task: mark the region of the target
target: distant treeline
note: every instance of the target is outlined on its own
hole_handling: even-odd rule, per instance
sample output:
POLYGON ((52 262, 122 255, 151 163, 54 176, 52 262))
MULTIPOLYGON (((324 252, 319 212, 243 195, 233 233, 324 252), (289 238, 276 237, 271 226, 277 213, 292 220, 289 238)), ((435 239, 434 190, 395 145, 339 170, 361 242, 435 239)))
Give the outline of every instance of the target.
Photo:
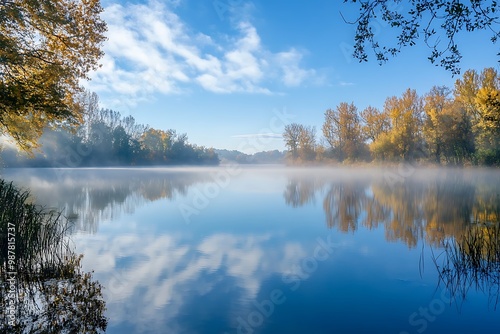
POLYGON ((252 154, 246 154, 240 151, 234 150, 216 149, 215 151, 220 158, 221 162, 234 162, 240 164, 283 164, 285 161, 285 153, 278 150, 266 151, 259 152, 252 154))
POLYGON ((108 109, 99 108, 97 94, 86 92, 81 97, 81 105, 85 110, 83 119, 76 131, 60 126, 45 130, 39 141, 40 149, 31 157, 19 153, 15 148, 3 148, 1 160, 6 167, 26 166, 31 167, 75 167, 98 166, 116 166, 188 164, 198 164, 215 165, 219 164, 219 159, 214 149, 190 144, 186 134, 177 134, 175 130, 162 130, 151 128, 147 125, 137 124, 132 116, 123 117, 119 112, 108 109))
POLYGON ((453 90, 444 86, 434 87, 424 96, 418 96, 415 90, 408 89, 399 97, 395 96, 387 98, 382 111, 370 106, 360 112, 353 103, 342 102, 334 109, 325 110, 325 119, 322 129, 325 144, 317 144, 315 128, 295 123, 286 126, 282 136, 289 151, 288 157, 292 162, 323 161, 353 162, 358 161, 428 161, 440 164, 457 165, 469 164, 480 165, 500 165, 500 77, 494 68, 486 68, 479 74, 473 70, 466 71, 461 79, 457 80, 453 90))

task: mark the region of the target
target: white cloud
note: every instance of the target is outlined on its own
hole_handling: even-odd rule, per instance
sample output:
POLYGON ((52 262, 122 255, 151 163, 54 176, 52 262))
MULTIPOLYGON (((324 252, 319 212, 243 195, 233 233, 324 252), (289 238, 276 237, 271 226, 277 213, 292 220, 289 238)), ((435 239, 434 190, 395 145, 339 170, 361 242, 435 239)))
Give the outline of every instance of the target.
POLYGON ((316 76, 316 71, 311 69, 309 70, 302 69, 299 65, 302 58, 303 57, 301 53, 294 49, 292 49, 286 52, 281 52, 276 55, 276 61, 278 65, 282 72, 282 77, 283 83, 287 86, 291 87, 298 86, 308 79, 316 76))
POLYGON ((99 236, 78 238, 79 248, 85 255, 84 266, 95 269, 96 276, 105 286, 104 292, 107 303, 107 315, 111 320, 111 326, 129 321, 132 308, 135 315, 133 325, 139 328, 147 326, 156 331, 166 325, 170 327, 168 332, 180 331, 176 319, 184 306, 190 304, 189 290, 199 299, 215 289, 218 282, 226 277, 234 279, 235 286, 242 289, 238 302, 243 302, 255 299, 261 289, 263 282, 271 275, 281 276, 307 255, 307 251, 302 244, 289 241, 278 247, 268 248, 273 242, 273 236, 269 234, 251 235, 242 236, 225 233, 215 233, 199 241, 186 242, 184 235, 179 234, 138 236, 127 234, 115 236, 99 236), (119 265, 120 259, 128 259, 127 266, 119 265), (158 309, 163 309, 162 317, 158 318, 158 309))
POLYGON ((93 80, 89 85, 91 89, 125 96, 129 99, 138 100, 156 92, 167 94, 182 93, 194 85, 214 93, 231 93, 236 92, 272 94, 271 86, 278 83, 288 87, 298 86, 309 80, 314 79, 317 75, 315 70, 302 68, 300 64, 303 57, 302 53, 295 49, 276 53, 271 52, 265 48, 255 27, 247 21, 241 21, 236 26, 236 37, 223 36, 219 42, 202 33, 192 31, 173 11, 176 2, 164 3, 152 1, 146 4, 113 4, 105 8, 103 16, 108 25, 107 40, 104 46, 105 55, 102 61, 102 67, 92 75, 93 80))

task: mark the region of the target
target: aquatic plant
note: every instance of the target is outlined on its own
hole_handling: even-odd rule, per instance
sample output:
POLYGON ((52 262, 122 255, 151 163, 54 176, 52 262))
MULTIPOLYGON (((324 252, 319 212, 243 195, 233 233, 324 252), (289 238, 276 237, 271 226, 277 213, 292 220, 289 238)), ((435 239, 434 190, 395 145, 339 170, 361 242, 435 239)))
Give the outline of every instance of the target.
POLYGON ((68 225, 67 220, 58 212, 41 207, 31 202, 29 192, 18 189, 11 183, 0 179, 0 287, 0 303, 1 307, 0 316, 0 332, 27 333, 35 332, 52 333, 95 333, 106 330, 108 320, 104 317, 105 303, 102 297, 102 288, 99 282, 94 280, 91 273, 84 272, 81 267, 81 256, 74 253, 70 246, 70 240, 67 235, 68 225))

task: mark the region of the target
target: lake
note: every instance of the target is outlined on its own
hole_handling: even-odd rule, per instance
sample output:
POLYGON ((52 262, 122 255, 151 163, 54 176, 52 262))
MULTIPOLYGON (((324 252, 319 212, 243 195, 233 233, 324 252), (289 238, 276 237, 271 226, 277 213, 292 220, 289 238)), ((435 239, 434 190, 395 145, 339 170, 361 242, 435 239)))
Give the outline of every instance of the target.
POLYGON ((419 171, 407 164, 389 169, 339 168, 286 168, 278 166, 229 166, 198 167, 79 169, 4 169, 1 176, 31 191, 33 201, 46 207, 60 209, 69 220, 71 239, 77 252, 83 254, 83 268, 102 284, 108 319, 107 333, 477 333, 500 333, 500 313, 497 306, 500 289, 499 259, 488 254, 498 254, 498 234, 491 234, 500 223, 500 170, 446 169, 430 168, 419 171), (488 271, 478 270, 469 260, 475 254, 479 268, 487 264, 488 271))

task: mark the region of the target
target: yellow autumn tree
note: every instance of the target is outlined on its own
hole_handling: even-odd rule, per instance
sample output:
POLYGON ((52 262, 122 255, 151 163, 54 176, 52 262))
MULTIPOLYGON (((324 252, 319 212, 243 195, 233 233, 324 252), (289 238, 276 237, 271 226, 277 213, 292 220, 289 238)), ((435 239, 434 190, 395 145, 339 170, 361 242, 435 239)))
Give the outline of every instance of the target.
POLYGON ((100 16, 103 10, 99 0, 0 0, 0 135, 9 135, 19 147, 28 151, 37 146, 37 140, 45 127, 57 125, 70 126, 81 122, 82 110, 79 106, 77 96, 81 91, 80 80, 88 78, 88 73, 98 68, 98 61, 103 54, 101 48, 105 38, 106 25, 100 16))
POLYGON ((476 156, 480 163, 489 164, 500 164, 500 77, 496 70, 492 68, 486 68, 479 74, 473 70, 466 71, 463 77, 455 82, 455 96, 457 101, 464 107, 471 119, 477 152, 476 156))
POLYGON ((381 133, 376 140, 369 146, 373 154, 378 158, 413 160, 421 155, 422 137, 423 106, 422 100, 417 94, 415 90, 408 89, 399 97, 394 96, 386 99, 383 113, 389 116, 390 120, 390 128, 387 133, 381 133))

